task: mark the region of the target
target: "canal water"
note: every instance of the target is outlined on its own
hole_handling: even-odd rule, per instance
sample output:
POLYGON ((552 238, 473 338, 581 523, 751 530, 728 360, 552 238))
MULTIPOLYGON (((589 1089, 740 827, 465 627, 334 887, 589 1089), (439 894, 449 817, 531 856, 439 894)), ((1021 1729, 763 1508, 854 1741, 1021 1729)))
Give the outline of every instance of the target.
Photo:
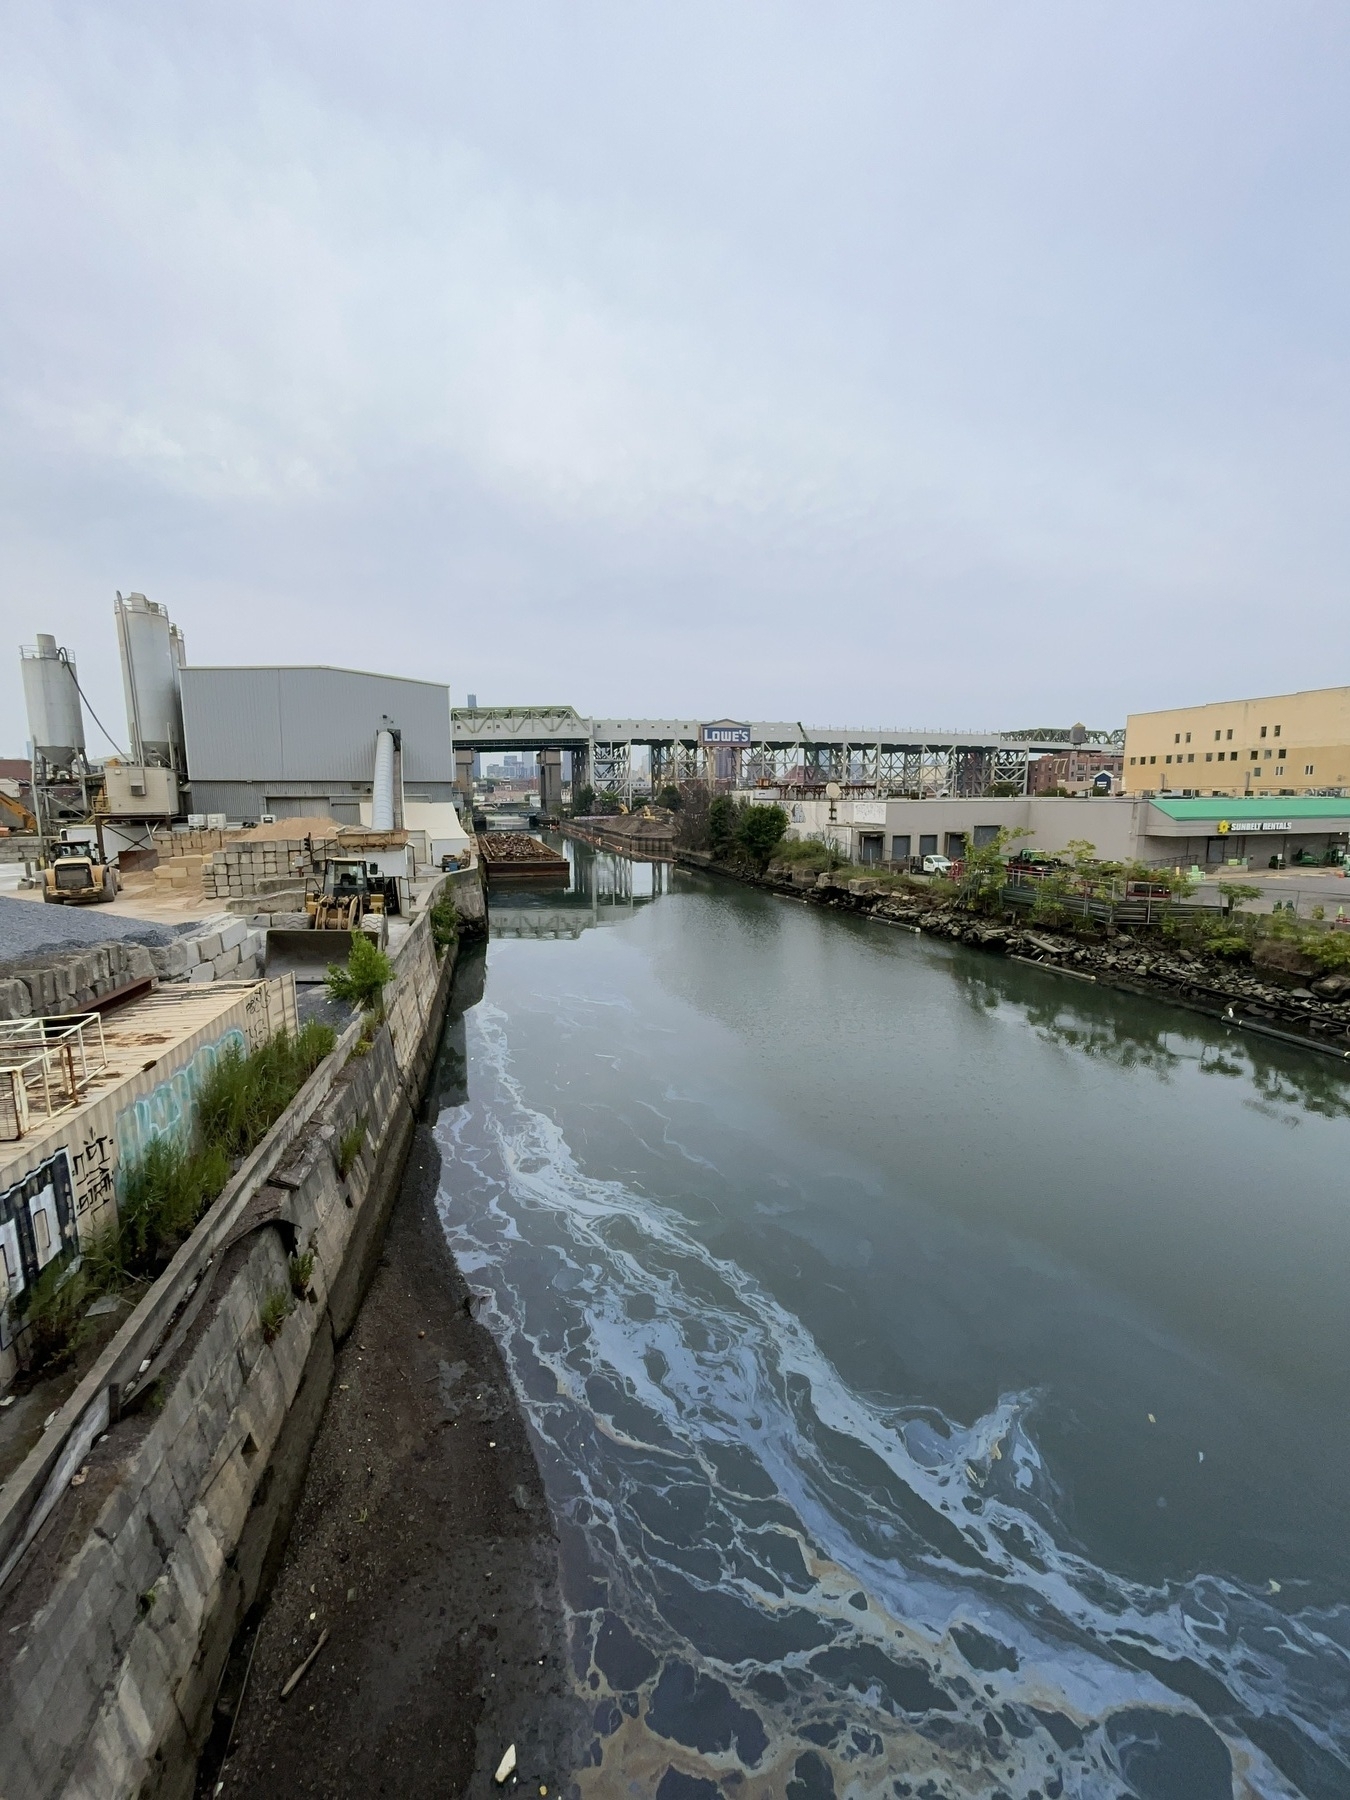
POLYGON ((1350 1794, 1350 1197, 1350 1086, 1332 1061, 1248 1039, 1177 1010, 701 876, 572 847, 568 892, 495 895, 485 995, 462 1019, 467 1081, 438 1116, 444 1228, 504 1353, 534 1434, 560 1535, 574 1679, 595 1723, 581 1793, 683 1800, 904 1796, 1136 1796, 1138 1800, 1350 1794))

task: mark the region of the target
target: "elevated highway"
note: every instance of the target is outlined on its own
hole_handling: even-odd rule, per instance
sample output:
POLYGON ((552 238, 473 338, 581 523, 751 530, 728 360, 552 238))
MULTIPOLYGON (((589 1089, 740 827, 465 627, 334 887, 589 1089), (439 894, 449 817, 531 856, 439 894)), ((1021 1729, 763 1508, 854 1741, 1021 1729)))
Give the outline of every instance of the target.
POLYGON ((460 785, 468 788, 473 755, 511 750, 540 752, 547 786, 550 768, 562 750, 571 754, 574 782, 628 796, 634 788, 634 751, 644 752, 653 788, 690 779, 717 779, 750 786, 758 782, 812 788, 831 781, 881 794, 946 794, 976 797, 993 792, 1026 792, 1030 760, 1077 742, 1112 748, 1123 744, 1124 731, 1087 730, 1080 726, 990 733, 856 727, 809 727, 798 721, 587 718, 566 705, 453 709, 453 731, 460 785))

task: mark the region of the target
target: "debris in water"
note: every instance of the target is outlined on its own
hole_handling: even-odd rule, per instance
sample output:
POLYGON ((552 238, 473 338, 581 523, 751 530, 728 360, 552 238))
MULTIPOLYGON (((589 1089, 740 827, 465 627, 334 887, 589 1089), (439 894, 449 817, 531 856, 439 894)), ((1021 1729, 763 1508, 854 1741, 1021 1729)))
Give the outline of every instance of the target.
POLYGON ((89 1470, 89 1465, 85 1464, 70 1478, 70 1485, 72 1488, 82 1486, 88 1478, 89 1470))
POLYGON ((494 1779, 498 1785, 504 1784, 507 1779, 516 1770, 516 1750, 514 1744, 508 1747, 496 1770, 494 1779))
POLYGON ((1268 1584, 1268 1592, 1273 1595, 1281 1592, 1281 1585, 1271 1577, 1268 1584))
POLYGON ((1157 1421, 1155 1415, 1151 1412, 1147 1413, 1148 1422, 1151 1424, 1156 1425, 1157 1421))

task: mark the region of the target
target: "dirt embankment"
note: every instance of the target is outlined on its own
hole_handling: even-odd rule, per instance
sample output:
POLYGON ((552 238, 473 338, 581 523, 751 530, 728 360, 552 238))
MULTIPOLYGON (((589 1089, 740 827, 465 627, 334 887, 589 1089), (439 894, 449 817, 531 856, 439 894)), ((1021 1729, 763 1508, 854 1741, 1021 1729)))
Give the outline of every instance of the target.
POLYGON ((565 1670, 555 1539, 537 1465, 495 1344, 472 1315, 473 1299, 448 1250, 434 1204, 441 1162, 434 1138, 421 1126, 389 1225, 383 1255, 355 1328, 337 1357, 334 1385, 275 1587, 255 1636, 241 1641, 221 1698, 216 1738, 202 1765, 197 1793, 272 1799, 278 1794, 396 1796, 401 1800, 505 1792, 566 1795, 580 1727, 565 1670), (499 1790, 493 1773, 514 1744, 519 1774, 499 1790), (322 1647, 286 1699, 281 1689, 322 1641, 322 1647), (229 1756, 219 1760, 236 1706, 229 1756))

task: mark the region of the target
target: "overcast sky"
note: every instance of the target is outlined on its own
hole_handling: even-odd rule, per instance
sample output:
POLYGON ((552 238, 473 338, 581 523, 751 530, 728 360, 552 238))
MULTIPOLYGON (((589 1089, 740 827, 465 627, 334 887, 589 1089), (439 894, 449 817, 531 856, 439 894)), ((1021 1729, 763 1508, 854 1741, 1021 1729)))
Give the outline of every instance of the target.
POLYGON ((0 13, 0 610, 0 751, 24 746, 16 645, 47 629, 68 645, 113 736, 125 730, 110 608, 115 588, 166 603, 196 662, 326 661, 436 678, 487 703, 564 700, 594 713, 800 718, 814 724, 1116 725, 1130 709, 1349 681, 1350 8, 1341 0, 917 3, 463 3, 14 5, 0 13))

